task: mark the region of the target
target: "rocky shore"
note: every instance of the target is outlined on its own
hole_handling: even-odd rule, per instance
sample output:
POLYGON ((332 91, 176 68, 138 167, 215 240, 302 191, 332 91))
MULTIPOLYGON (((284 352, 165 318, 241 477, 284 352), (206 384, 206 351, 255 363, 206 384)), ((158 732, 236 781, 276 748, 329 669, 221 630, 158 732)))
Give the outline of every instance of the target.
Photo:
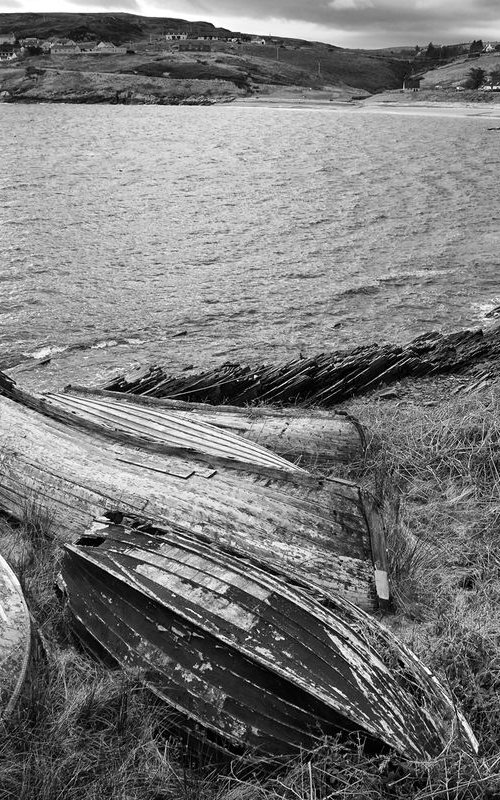
POLYGON ((228 102, 245 95, 245 91, 231 82, 223 80, 180 79, 161 78, 114 73, 60 70, 52 68, 38 69, 5 68, 0 71, 0 101, 7 103, 65 103, 88 104, 101 103, 118 104, 189 105, 205 105, 228 102))

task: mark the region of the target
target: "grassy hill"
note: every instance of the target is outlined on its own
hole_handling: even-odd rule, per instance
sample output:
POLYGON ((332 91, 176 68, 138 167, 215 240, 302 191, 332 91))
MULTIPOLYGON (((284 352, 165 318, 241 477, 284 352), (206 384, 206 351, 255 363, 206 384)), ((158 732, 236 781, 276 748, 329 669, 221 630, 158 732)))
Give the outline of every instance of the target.
POLYGON ((470 59, 466 56, 461 57, 448 64, 440 66, 425 73, 424 78, 421 84, 421 88, 426 89, 432 89, 438 87, 445 89, 463 85, 469 75, 469 71, 473 68, 483 68, 488 74, 491 70, 500 68, 500 52, 482 54, 478 58, 470 59))
POLYGON ((210 33, 229 33, 225 29, 215 28, 212 24, 205 22, 191 23, 181 19, 169 18, 146 17, 124 13, 49 13, 45 14, 35 13, 0 13, 0 32, 14 32, 20 38, 29 37, 48 38, 54 36, 72 38, 76 40, 91 39, 104 39, 117 44, 123 44, 132 41, 147 41, 151 37, 159 36, 169 29, 189 30, 193 25, 198 30, 210 33))
MULTIPOLYGON (((251 93, 257 85, 298 86, 317 88, 346 86, 351 89, 375 92, 398 87, 409 68, 406 50, 403 54, 379 51, 347 50, 327 44, 287 38, 270 41, 265 45, 255 45, 249 42, 233 45, 223 42, 213 42, 211 54, 169 54, 163 34, 168 30, 196 31, 214 35, 227 35, 232 32, 202 21, 193 23, 181 19, 146 17, 130 14, 82 14, 78 13, 22 14, 0 14, 0 32, 14 32, 18 38, 33 36, 43 39, 51 37, 68 37, 78 41, 102 39, 127 46, 143 58, 139 64, 135 58, 123 57, 120 62, 101 59, 98 68, 94 58, 92 69, 99 71, 133 73, 160 77, 166 73, 178 79, 219 79, 233 82, 238 87, 246 86, 251 93), (163 63, 157 60, 163 56, 163 63)), ((66 65, 58 60, 59 69, 76 67, 72 61, 66 65)), ((44 64, 48 68, 50 57, 46 57, 44 64)))

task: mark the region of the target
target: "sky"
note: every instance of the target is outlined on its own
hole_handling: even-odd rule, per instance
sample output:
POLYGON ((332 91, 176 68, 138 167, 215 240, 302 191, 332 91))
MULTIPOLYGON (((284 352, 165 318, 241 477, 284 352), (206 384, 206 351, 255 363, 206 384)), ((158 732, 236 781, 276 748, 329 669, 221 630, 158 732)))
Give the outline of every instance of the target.
POLYGON ((484 41, 500 42, 500 0, 0 0, 0 12, 80 12, 93 11, 112 12, 121 11, 151 16, 182 18, 191 21, 202 20, 233 30, 254 34, 290 37, 327 42, 343 47, 375 48, 408 45, 444 44, 466 42, 480 38, 484 41))

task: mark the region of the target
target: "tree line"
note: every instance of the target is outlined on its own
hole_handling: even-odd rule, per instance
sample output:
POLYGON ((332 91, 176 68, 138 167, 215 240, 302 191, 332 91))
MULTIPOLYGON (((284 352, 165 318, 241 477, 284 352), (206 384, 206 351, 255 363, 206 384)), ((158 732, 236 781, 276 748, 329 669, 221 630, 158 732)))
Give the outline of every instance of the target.
POLYGON ((468 89, 479 89, 488 81, 493 86, 500 85, 500 68, 493 68, 488 74, 485 69, 479 68, 471 68, 469 71, 468 77, 464 85, 468 89))

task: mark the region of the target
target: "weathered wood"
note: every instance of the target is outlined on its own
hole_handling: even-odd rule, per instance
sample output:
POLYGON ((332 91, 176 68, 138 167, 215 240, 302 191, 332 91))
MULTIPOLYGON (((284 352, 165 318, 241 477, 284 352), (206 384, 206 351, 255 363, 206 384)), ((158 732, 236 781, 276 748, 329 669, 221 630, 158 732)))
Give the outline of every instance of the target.
POLYGON ((429 333, 419 337, 405 345, 382 345, 372 344, 345 351, 321 354, 312 358, 298 359, 280 366, 261 365, 253 367, 229 363, 196 375, 171 376, 165 367, 155 366, 117 377, 101 388, 113 391, 154 397, 213 403, 232 403, 239 405, 264 401, 271 403, 298 403, 329 407, 348 398, 402 378, 462 371, 481 360, 497 360, 500 356, 500 326, 487 330, 466 330, 451 334, 429 333))
POLYGON ((95 398, 107 398, 123 404, 129 403, 143 405, 150 408, 171 411, 184 418, 199 420, 244 437, 271 450, 301 466, 312 468, 333 469, 340 463, 351 463, 362 458, 365 447, 365 435, 362 427, 357 420, 346 414, 336 414, 319 409, 302 409, 298 407, 284 409, 259 406, 240 407, 227 405, 212 406, 208 404, 122 393, 76 386, 65 387, 65 393, 76 396, 95 398))
MULTIPOLYGON (((36 501, 52 518, 59 537, 69 540, 78 537, 94 516, 118 506, 125 511, 145 514, 157 523, 207 536, 209 540, 235 547, 243 553, 281 566, 330 592, 340 593, 368 610, 377 606, 369 523, 367 518, 372 502, 355 484, 331 478, 320 478, 285 461, 271 470, 246 460, 226 459, 173 447, 156 452, 120 440, 120 431, 113 440, 102 432, 84 430, 70 412, 58 419, 0 396, 0 450, 4 462, 0 476, 0 506, 13 516, 22 517, 26 505, 36 501)), ((30 402, 46 412, 51 404, 31 397, 30 402)))
POLYGON ((301 589, 255 562, 249 565, 239 556, 164 529, 133 530, 129 525, 96 524, 77 544, 67 546, 61 575, 80 634, 126 668, 140 674, 150 688, 182 714, 181 724, 197 736, 202 736, 231 752, 251 749, 274 755, 317 744, 323 735, 355 730, 412 758, 434 757, 447 745, 455 725, 467 750, 478 749, 473 733, 444 690, 414 657, 409 659, 389 632, 344 600, 329 609, 301 589), (406 685, 395 668, 395 660, 410 674, 406 685), (414 694, 408 689, 413 679, 414 694))
POLYGON ((10 714, 15 706, 27 675, 31 649, 31 626, 29 612, 18 579, 4 558, 0 554, 0 721, 6 719, 10 714))

